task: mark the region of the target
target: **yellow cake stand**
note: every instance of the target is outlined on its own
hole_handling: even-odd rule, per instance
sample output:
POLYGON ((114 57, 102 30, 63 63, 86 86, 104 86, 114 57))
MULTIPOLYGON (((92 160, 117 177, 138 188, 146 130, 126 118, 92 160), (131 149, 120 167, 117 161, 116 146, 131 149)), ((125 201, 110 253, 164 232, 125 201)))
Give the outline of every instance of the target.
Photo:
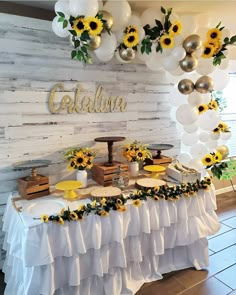
POLYGON ((73 190, 79 189, 82 185, 83 184, 79 181, 74 181, 68 180, 70 181, 63 181, 56 184, 55 187, 56 189, 64 191, 64 198, 67 199, 74 199, 78 197, 78 193, 73 190))
POLYGON ((146 171, 151 172, 151 176, 150 174, 149 177, 154 178, 159 178, 159 174, 165 171, 166 169, 165 167, 158 165, 147 165, 146 167, 145 165, 143 169, 146 171))

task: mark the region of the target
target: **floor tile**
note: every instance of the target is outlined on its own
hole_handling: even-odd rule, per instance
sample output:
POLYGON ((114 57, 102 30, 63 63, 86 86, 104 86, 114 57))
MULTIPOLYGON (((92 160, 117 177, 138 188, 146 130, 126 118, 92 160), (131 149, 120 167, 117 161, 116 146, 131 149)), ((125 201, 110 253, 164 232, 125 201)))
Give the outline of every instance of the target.
POLYGON ((216 252, 213 252, 213 251, 209 249, 208 252, 209 252, 209 256, 214 254, 216 252))
POLYGON ((229 293, 229 292, 233 290, 231 289, 227 286, 215 278, 213 277, 203 282, 196 285, 190 289, 178 294, 185 295, 225 295, 229 293))
POLYGON ((233 217, 228 219, 224 221, 223 220, 223 224, 224 224, 230 227, 235 228, 236 228, 236 217, 233 217))
POLYGON ((219 220, 220 222, 224 221, 228 219, 236 216, 236 209, 231 209, 231 210, 216 212, 219 220))
POLYGON ((189 269, 183 270, 176 272, 175 276, 174 277, 187 289, 194 285, 195 285, 203 281, 208 279, 208 275, 209 275, 207 268, 206 270, 196 270, 195 268, 191 268, 189 269))
POLYGON ((233 229, 233 230, 226 232, 209 240, 209 249, 215 252, 217 252, 236 243, 236 229, 233 229))
POLYGON ((221 227, 219 231, 214 235, 209 237, 208 240, 212 239, 212 238, 220 235, 228 231, 232 230, 232 227, 230 227, 226 225, 223 223, 221 223, 221 227))
POLYGON ((236 264, 234 264, 234 265, 215 275, 215 277, 231 288, 234 289, 236 289, 236 264))
POLYGON ((234 290, 234 291, 228 294, 229 295, 236 295, 236 290, 234 290))
POLYGON ((233 245, 233 246, 214 254, 209 257, 209 267, 207 268, 209 273, 208 272, 208 276, 210 276, 214 275, 219 272, 235 264, 236 262, 236 245, 233 245))

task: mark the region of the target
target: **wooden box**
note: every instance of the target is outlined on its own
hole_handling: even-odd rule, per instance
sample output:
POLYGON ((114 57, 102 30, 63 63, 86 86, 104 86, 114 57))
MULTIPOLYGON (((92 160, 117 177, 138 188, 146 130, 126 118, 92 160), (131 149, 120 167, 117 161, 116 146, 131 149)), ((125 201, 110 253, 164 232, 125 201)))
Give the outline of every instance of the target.
POLYGON ((48 195, 50 194, 49 187, 49 181, 48 177, 41 175, 37 175, 37 178, 34 179, 29 177, 19 178, 18 181, 18 190, 20 195, 26 199, 30 200, 36 198, 48 195))
POLYGON ((113 176, 117 173, 119 165, 120 167, 121 165, 122 172, 127 172, 128 170, 128 165, 117 162, 114 162, 114 166, 104 166, 104 164, 102 163, 95 163, 92 169, 92 177, 97 183, 101 185, 106 186, 112 185, 112 180, 113 176))
POLYGON ((145 159, 145 161, 144 166, 149 165, 160 165, 166 167, 171 163, 172 163, 172 158, 165 156, 161 155, 161 158, 155 159, 156 158, 150 159, 145 159))

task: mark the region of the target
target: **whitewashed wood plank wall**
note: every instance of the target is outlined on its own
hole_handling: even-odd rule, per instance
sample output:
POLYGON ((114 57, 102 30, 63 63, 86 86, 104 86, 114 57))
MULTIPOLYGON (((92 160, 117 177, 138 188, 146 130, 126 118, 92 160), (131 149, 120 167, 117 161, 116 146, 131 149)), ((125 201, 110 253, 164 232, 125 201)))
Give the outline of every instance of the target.
MULTIPOLYGON (((6 202, 10 192, 17 189, 17 178, 24 176, 30 171, 18 172, 14 171, 12 165, 18 161, 38 159, 51 159, 51 166, 39 170, 42 174, 49 175, 51 185, 62 179, 74 178, 75 176, 66 170, 66 165, 63 161, 61 151, 66 148, 75 145, 90 146, 96 149, 98 156, 97 161, 106 159, 106 144, 95 144, 94 138, 101 136, 125 136, 127 141, 136 139, 148 143, 170 143, 176 147, 166 154, 174 156, 179 152, 180 141, 175 123, 170 120, 170 111, 171 107, 168 102, 168 96, 173 86, 165 77, 165 73, 156 73, 149 71, 143 64, 118 64, 114 62, 107 64, 97 62, 85 67, 78 62, 70 59, 70 49, 68 40, 57 37, 51 30, 51 22, 0 13, 0 225, 6 202), (123 96, 128 103, 126 112, 77 114, 50 114, 48 107, 49 92, 57 82, 64 83, 66 93, 72 96, 77 84, 82 89, 82 93, 93 94, 98 85, 102 85, 108 94, 123 96)), ((115 144, 114 155, 116 159, 121 159, 120 145, 115 144)), ((4 235, 0 232, 0 247, 4 235)))

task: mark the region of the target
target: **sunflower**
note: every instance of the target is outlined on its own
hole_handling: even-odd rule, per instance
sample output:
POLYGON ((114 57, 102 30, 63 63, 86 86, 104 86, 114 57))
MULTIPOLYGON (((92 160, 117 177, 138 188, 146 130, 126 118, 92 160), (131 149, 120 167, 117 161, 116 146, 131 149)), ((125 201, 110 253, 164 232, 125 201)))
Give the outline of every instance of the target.
POLYGON ((93 36, 100 35, 103 29, 103 24, 101 20, 95 17, 87 17, 86 20, 86 29, 88 30, 89 34, 93 36))
POLYGON ((86 164, 86 168, 91 169, 93 167, 93 163, 91 159, 92 158, 88 158, 86 164))
POLYGON ((218 39, 212 40, 214 39, 212 39, 208 40, 208 42, 209 44, 214 46, 214 55, 218 53, 221 49, 222 48, 222 44, 220 40, 218 39))
POLYGON ((136 157, 138 161, 142 161, 145 160, 146 156, 146 155, 145 151, 143 151, 140 149, 139 149, 136 154, 136 157))
POLYGON ((210 58, 214 55, 215 51, 215 49, 214 45, 211 44, 207 42, 204 44, 203 51, 203 52, 201 56, 203 58, 210 58))
POLYGON ((59 215, 63 215, 65 210, 64 208, 63 209, 62 208, 60 212, 59 215))
POLYGON ((128 26, 126 30, 126 33, 137 33, 138 35, 139 31, 138 28, 135 26, 128 26))
POLYGON ((127 207, 123 205, 121 206, 117 206, 117 211, 122 212, 123 212, 127 211, 127 207))
POLYGON ((220 133, 220 129, 221 128, 217 127, 211 131, 214 132, 212 133, 219 134, 220 133))
POLYGON ((202 160, 203 165, 208 166, 212 166, 210 165, 214 164, 215 160, 214 162, 214 156, 210 154, 206 154, 202 159, 201 162, 202 160))
POLYGON ((84 18, 81 17, 75 20, 73 26, 72 25, 73 30, 77 33, 76 34, 80 36, 86 29, 86 22, 84 18))
POLYGON ((75 169, 76 169, 76 164, 73 158, 72 161, 71 159, 67 167, 68 170, 71 171, 75 169))
POLYGON ((209 189, 210 191, 210 186, 207 184, 203 184, 202 187, 203 189, 208 191, 209 189))
POLYGON ((186 197, 190 197, 190 193, 189 192, 185 192, 183 193, 184 197, 188 198, 186 197))
POLYGON ((208 40, 212 40, 221 39, 222 35, 222 33, 218 28, 215 28, 208 30, 207 34, 207 38, 208 40))
POLYGON ((86 167, 87 163, 87 159, 82 152, 77 152, 76 154, 75 161, 74 159, 76 166, 81 168, 82 167, 86 167))
POLYGON ((93 202, 92 200, 91 207, 94 208, 95 208, 97 204, 96 205, 96 200, 94 200, 93 202))
POLYGON ((179 35, 181 33, 182 29, 182 25, 179 21, 175 21, 171 26, 169 29, 168 33, 171 35, 179 35))
POLYGON ((218 110, 218 104, 216 100, 212 100, 209 104, 209 107, 214 110, 218 110))
POLYGON ((140 199, 137 199, 132 201, 132 205, 136 207, 139 207, 142 203, 140 199))
POLYGON ((76 220, 78 220, 78 216, 75 212, 71 212, 70 215, 69 215, 71 219, 75 221, 76 220))
POLYGON ((209 184, 211 184, 211 177, 204 177, 204 181, 208 183, 209 184))
POLYGON ((84 210, 85 209, 85 205, 83 204, 82 204, 78 206, 77 210, 80 211, 84 210))
POLYGON ((158 202, 159 198, 158 196, 154 196, 153 198, 156 202, 157 200, 158 202))
POLYGON ((123 41, 124 45, 128 48, 132 48, 136 46, 138 44, 139 40, 139 35, 137 33, 133 32, 132 33, 128 33, 123 37, 123 41))
POLYGON ((49 220, 49 218, 47 214, 42 214, 40 219, 41 219, 42 222, 47 223, 49 220))
POLYGON ((105 197, 103 197, 99 202, 101 206, 105 206, 106 205, 106 201, 107 201, 105 197))
POLYGON ((216 152, 214 156, 214 159, 216 163, 218 163, 222 161, 222 154, 220 152, 216 152))
POLYGON ((59 222, 62 226, 64 223, 64 221, 62 217, 59 217, 58 224, 59 222))
POLYGON ((122 200, 118 198, 117 200, 116 198, 116 204, 120 206, 123 205, 123 201, 122 200))
POLYGON ((102 210, 98 212, 99 215, 103 217, 105 217, 109 216, 109 212, 105 211, 106 210, 102 210))
POLYGON ((224 122, 222 120, 218 126, 222 132, 230 131, 229 130, 229 129, 228 125, 224 122))
POLYGON ((197 106, 197 107, 199 114, 203 114, 202 113, 207 111, 208 110, 208 106, 205 104, 201 104, 197 106))
POLYGON ((162 48, 173 48, 174 46, 174 39, 171 35, 165 34, 160 37, 160 41, 159 41, 162 48))

